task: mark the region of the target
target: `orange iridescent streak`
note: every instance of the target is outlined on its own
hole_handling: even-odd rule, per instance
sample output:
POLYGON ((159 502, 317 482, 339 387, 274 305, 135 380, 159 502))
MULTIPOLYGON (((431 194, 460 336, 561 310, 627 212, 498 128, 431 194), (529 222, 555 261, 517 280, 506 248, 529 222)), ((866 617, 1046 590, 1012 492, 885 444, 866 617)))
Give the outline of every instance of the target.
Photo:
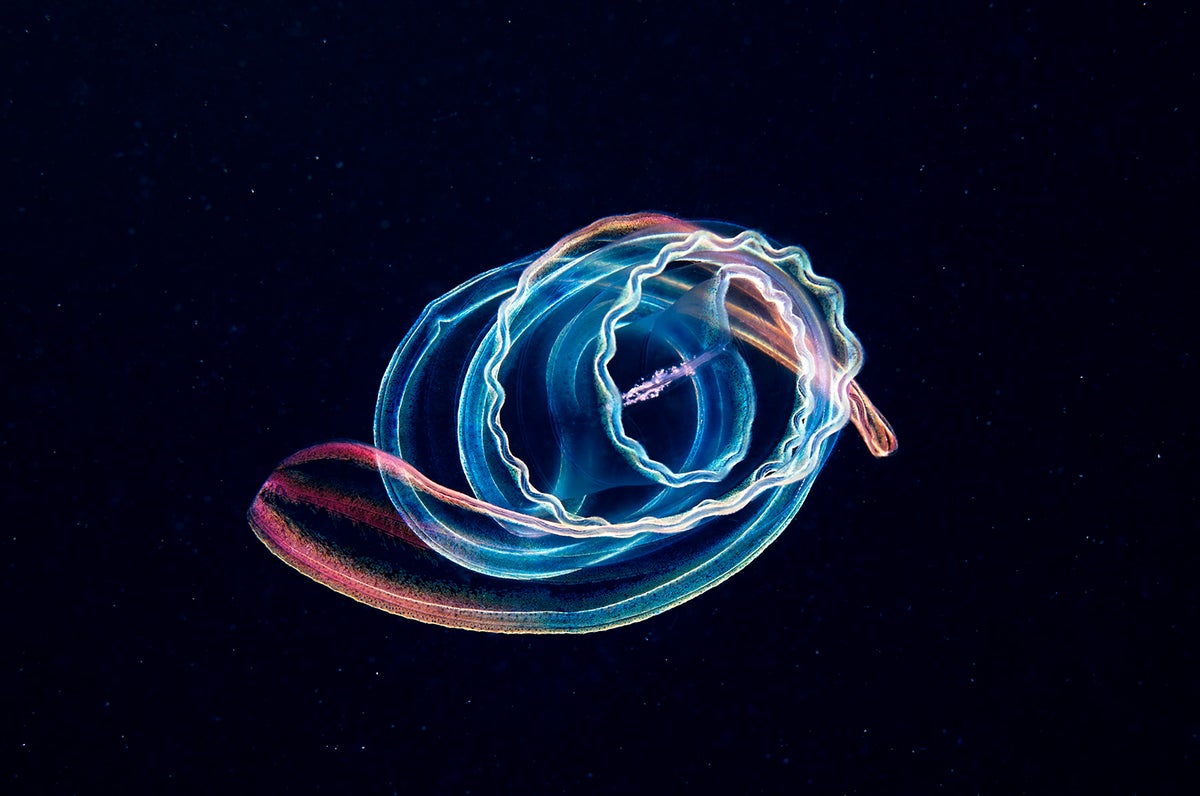
POLYGON ((443 626, 494 632, 538 632, 537 616, 526 617, 520 623, 508 612, 486 609, 470 595, 441 591, 434 595, 418 585, 380 575, 357 566, 351 561, 314 543, 301 526, 288 517, 287 505, 315 506, 364 527, 381 530, 422 551, 428 549, 395 513, 391 504, 362 499, 347 504, 345 495, 288 475, 295 468, 311 462, 342 461, 367 471, 381 467, 381 452, 367 445, 347 442, 318 445, 299 452, 283 462, 255 499, 248 514, 254 534, 278 557, 314 580, 355 600, 387 612, 443 626))

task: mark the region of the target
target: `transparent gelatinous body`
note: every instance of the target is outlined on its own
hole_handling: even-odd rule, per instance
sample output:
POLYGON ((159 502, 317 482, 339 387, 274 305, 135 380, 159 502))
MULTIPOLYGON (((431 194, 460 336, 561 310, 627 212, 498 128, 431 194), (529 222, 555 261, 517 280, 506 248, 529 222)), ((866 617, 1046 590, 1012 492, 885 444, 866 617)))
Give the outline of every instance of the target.
POLYGON ((777 537, 799 510, 840 429, 852 422, 873 454, 884 457, 897 446, 891 429, 854 381, 862 362, 862 348, 844 324, 842 292, 834 281, 816 276, 803 249, 776 247, 759 233, 727 225, 699 225, 654 213, 598 220, 542 253, 477 276, 429 305, 401 344, 384 375, 376 411, 374 444, 330 443, 301 451, 282 463, 261 489, 248 514, 255 533, 279 557, 308 576, 363 602, 403 616, 447 626, 502 632, 579 632, 605 629, 644 619, 695 596, 739 571, 777 537))

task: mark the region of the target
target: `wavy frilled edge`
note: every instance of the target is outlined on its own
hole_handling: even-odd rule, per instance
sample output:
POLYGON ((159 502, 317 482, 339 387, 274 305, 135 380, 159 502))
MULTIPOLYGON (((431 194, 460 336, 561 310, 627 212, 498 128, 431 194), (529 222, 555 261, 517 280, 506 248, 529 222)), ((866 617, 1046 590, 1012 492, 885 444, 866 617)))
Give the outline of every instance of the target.
MULTIPOLYGON (((496 440, 504 466, 528 503, 555 518, 551 525, 539 520, 512 521, 518 530, 574 537, 628 538, 645 533, 674 534, 691 530, 711 517, 738 512, 765 493, 812 476, 823 462, 819 452, 849 421, 856 426, 873 455, 886 456, 896 449, 895 433, 854 381, 863 361, 861 345, 845 323, 841 288, 834 280, 816 275, 806 252, 798 246, 776 248, 762 235, 748 229, 728 238, 691 223, 662 214, 643 213, 602 219, 567 237, 523 267, 514 290, 501 302, 495 323, 481 344, 485 354, 474 356, 463 382, 460 404, 481 409, 487 434, 496 440), (606 252, 633 237, 642 249, 658 249, 655 257, 631 268, 619 300, 607 311, 600 331, 600 351, 592 365, 599 388, 608 398, 601 420, 609 429, 609 436, 633 466, 667 489, 688 483, 649 458, 642 446, 623 431, 619 393, 607 370, 615 352, 617 323, 641 303, 643 283, 662 274, 670 264, 683 260, 710 261, 725 280, 742 282, 775 310, 767 320, 734 306, 738 342, 754 347, 797 373, 797 405, 790 420, 790 432, 751 478, 682 512, 664 516, 644 516, 625 522, 574 514, 555 495, 535 487, 528 465, 515 454, 500 415, 507 397, 499 373, 520 329, 513 329, 527 304, 538 301, 538 287, 565 271, 582 269, 598 251, 606 252), (763 269, 780 266, 818 306, 809 309, 827 328, 806 328, 796 299, 763 269), (829 401, 830 410, 815 427, 811 420, 813 390, 829 401), (815 349, 827 333, 832 367, 817 367, 815 349), (473 385, 486 385, 482 398, 472 395, 473 385), (814 384, 814 378, 829 378, 827 383, 814 384)), ((397 349, 381 387, 375 444, 388 452, 403 449, 384 432, 393 413, 387 391, 409 377, 404 363, 419 361, 421 353, 411 351, 414 333, 397 349)), ((439 325, 456 322, 455 314, 443 315, 456 297, 479 287, 504 268, 474 278, 432 304, 414 326, 414 331, 431 322, 439 325)), ((592 281, 611 278, 612 272, 598 272, 592 281)), ((477 492, 484 486, 472 481, 477 492)))

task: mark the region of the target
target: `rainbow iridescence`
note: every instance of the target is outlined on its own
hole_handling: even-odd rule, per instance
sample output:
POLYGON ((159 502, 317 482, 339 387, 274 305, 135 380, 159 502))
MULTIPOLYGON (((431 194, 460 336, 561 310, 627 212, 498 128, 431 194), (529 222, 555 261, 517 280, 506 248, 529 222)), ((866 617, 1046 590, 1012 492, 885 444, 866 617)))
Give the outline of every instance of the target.
POLYGON ((441 625, 499 632, 586 632, 628 624, 664 611, 722 582, 758 555, 793 520, 842 427, 852 421, 875 456, 895 450, 895 435, 854 381, 862 360, 861 346, 844 324, 842 294, 835 282, 815 275, 802 248, 776 248, 759 233, 726 225, 699 225, 652 213, 601 219, 542 253, 480 275, 430 304, 400 345, 383 378, 376 411, 375 444, 333 443, 307 449, 284 461, 261 489, 248 514, 253 530, 275 554, 306 575, 362 602, 404 616, 441 625))

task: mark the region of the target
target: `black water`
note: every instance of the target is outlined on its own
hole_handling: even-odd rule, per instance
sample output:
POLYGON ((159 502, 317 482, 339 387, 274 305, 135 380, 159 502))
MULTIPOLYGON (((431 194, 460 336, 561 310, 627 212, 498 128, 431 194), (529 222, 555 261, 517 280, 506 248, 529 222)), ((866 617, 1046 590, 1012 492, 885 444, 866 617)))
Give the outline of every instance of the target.
POLYGON ((508 11, 486 4, 159 4, 19 3, 0 12, 0 327, 3 331, 3 714, 0 766, 5 793, 188 792, 621 793, 690 791, 856 793, 1192 793, 1199 750, 1194 293, 1186 285, 1197 264, 1197 14, 1169 3, 944 3, 909 11, 891 3, 608 5, 590 12, 555 3, 508 11), (366 608, 306 580, 270 556, 243 520, 252 495, 277 461, 308 443, 370 436, 375 392, 392 349, 426 303, 477 272, 518 258, 603 215, 647 209, 738 222, 808 249, 818 270, 846 288, 848 321, 869 352, 861 383, 896 427, 901 452, 877 462, 845 434, 793 528, 732 581, 656 619, 607 633, 573 638, 492 637, 419 625, 366 608))

